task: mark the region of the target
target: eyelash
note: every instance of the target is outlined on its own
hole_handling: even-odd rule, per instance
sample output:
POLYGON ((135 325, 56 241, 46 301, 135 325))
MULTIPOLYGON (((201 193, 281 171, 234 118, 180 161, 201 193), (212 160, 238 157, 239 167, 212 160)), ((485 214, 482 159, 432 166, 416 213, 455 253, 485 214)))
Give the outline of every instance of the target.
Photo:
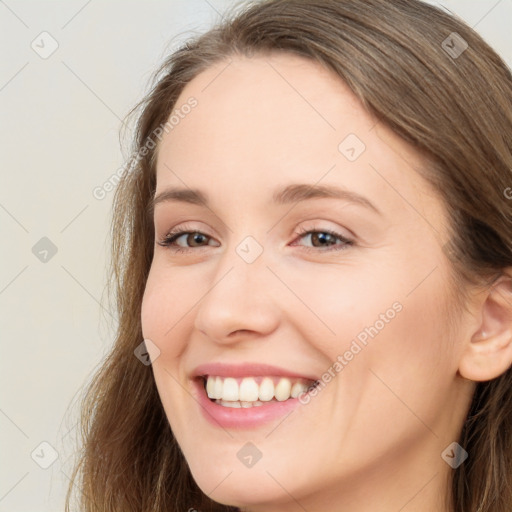
MULTIPOLYGON (((176 240, 183 235, 187 234, 200 234, 210 238, 208 235, 197 230, 186 231, 187 226, 183 226, 179 229, 171 230, 163 239, 157 242, 160 245, 176 253, 185 253, 195 249, 201 249, 209 246, 204 246, 195 248, 191 247, 186 248, 175 245, 176 240)), ((306 235, 317 233, 325 233, 337 238, 343 242, 342 247, 324 249, 316 247, 304 247, 305 251, 324 252, 343 250, 354 245, 354 241, 348 239, 342 235, 334 231, 327 229, 316 229, 308 230, 300 227, 295 234, 302 238, 306 235)))

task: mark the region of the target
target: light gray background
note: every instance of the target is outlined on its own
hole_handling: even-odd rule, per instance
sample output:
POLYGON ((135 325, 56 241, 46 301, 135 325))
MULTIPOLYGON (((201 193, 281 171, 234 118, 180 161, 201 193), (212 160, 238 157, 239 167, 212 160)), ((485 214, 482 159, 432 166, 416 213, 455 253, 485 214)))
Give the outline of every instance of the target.
MULTIPOLYGON (((185 38, 207 29, 234 0, 106 1, 95 0, 35 1, 0 0, 0 137, 2 149, 0 156, 0 226, 3 243, 3 263, 0 269, 0 300, 2 331, 0 414, 1 449, 0 512, 62 511, 77 419, 68 407, 112 344, 116 314, 107 310, 105 283, 112 192, 100 201, 93 196, 93 189, 104 184, 124 162, 118 141, 122 119, 147 89, 149 77, 166 53, 185 38), (55 255, 34 252, 32 248, 45 236, 58 248, 55 255), (41 442, 50 443, 59 456, 47 470, 37 465, 51 462, 52 450, 41 442), (59 48, 46 59, 39 55, 50 50, 54 39, 59 48), (39 36, 46 30, 51 36, 39 36)), ((512 0, 447 0, 439 3, 466 20, 512 65, 512 43, 510 35, 512 0)))

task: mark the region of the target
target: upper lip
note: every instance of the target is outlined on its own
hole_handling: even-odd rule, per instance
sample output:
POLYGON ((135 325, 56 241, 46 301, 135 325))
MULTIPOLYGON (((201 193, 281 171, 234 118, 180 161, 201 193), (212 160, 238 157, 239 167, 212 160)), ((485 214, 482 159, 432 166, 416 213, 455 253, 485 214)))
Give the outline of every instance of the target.
POLYGON ((192 372, 192 378, 211 376, 230 377, 238 378, 255 376, 279 376, 293 378, 300 378, 313 381, 318 379, 313 376, 296 372, 272 365, 260 363, 254 363, 232 364, 216 362, 218 363, 207 363, 197 366, 192 372))

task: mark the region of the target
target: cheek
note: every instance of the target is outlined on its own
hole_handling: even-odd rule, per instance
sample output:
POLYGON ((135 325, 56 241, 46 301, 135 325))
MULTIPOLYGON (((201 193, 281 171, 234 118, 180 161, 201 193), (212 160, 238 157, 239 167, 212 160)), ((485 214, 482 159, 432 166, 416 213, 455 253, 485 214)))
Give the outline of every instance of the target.
POLYGON ((152 271, 151 271, 146 284, 141 306, 141 326, 144 339, 155 339, 159 337, 158 334, 163 328, 162 316, 160 310, 162 305, 165 304, 165 297, 162 289, 159 289, 155 284, 152 278, 152 271))
POLYGON ((161 351, 161 355, 167 358, 174 352, 178 353, 181 349, 180 341, 186 339, 180 331, 184 324, 179 321, 186 315, 188 303, 183 294, 178 292, 177 284, 169 278, 169 273, 164 272, 156 266, 152 266, 147 281, 141 306, 141 326, 144 339, 149 339, 155 343, 161 351), (169 343, 170 339, 174 342, 169 343))
POLYGON ((424 290, 419 290, 402 300, 403 309, 385 328, 382 332, 369 342, 363 363, 370 373, 367 397, 370 408, 383 409, 382 419, 387 416, 390 428, 394 423, 393 418, 401 418, 400 424, 422 427, 421 422, 434 430, 445 412, 445 400, 448 396, 453 385, 457 370, 457 360, 452 341, 448 336, 448 324, 446 311, 449 306, 440 294, 440 288, 426 286, 424 290))
POLYGON ((423 389, 433 390, 437 387, 446 386, 453 377, 457 367, 453 341, 449 337, 449 327, 447 311, 450 307, 439 283, 433 279, 432 283, 425 283, 423 289, 418 289, 409 295, 399 297, 401 311, 368 343, 372 345, 370 365, 379 370, 388 383, 396 385, 393 389, 406 395, 414 390, 419 391, 423 389))
POLYGON ((189 336, 184 316, 190 307, 188 302, 182 294, 176 292, 177 283, 170 279, 170 273, 163 271, 157 266, 152 266, 147 281, 141 306, 141 321, 142 333, 145 340, 151 340, 160 350, 159 356, 152 364, 152 369, 157 389, 168 420, 176 435, 185 431, 182 415, 178 412, 183 410, 182 404, 187 398, 181 386, 177 382, 181 379, 179 364, 189 336))
POLYGON ((396 280, 386 280, 386 273, 376 266, 359 268, 347 253, 342 264, 315 266, 304 262, 279 268, 279 278, 293 289, 293 295, 289 293, 276 304, 297 328, 301 337, 314 345, 315 349, 324 354, 332 361, 352 350, 347 356, 351 360, 375 339, 385 337, 390 325, 397 321, 402 308, 399 300, 401 293, 396 280))

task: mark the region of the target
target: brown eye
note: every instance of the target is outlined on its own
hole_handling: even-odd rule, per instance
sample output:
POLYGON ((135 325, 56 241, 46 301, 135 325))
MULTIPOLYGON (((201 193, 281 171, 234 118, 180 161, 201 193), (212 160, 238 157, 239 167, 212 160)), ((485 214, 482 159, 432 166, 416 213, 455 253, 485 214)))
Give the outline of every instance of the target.
POLYGON ((198 247, 202 247, 204 241, 209 239, 209 236, 197 231, 192 232, 190 231, 181 231, 173 233, 169 233, 159 244, 166 247, 171 247, 177 250, 185 250, 189 248, 198 247), (180 244, 176 243, 181 237, 184 240, 186 245, 184 246, 180 244))
POLYGON ((204 240, 208 238, 207 236, 202 233, 198 232, 193 232, 195 233, 188 233, 186 239, 185 237, 186 242, 192 246, 196 246, 194 245, 197 244, 201 245, 201 243, 205 241, 204 240))
POLYGON ((312 250, 319 249, 323 247, 327 248, 324 252, 332 250, 341 250, 345 249, 349 246, 354 245, 353 241, 336 232, 328 229, 322 230, 301 230, 299 231, 300 239, 305 239, 309 237, 312 245, 306 246, 306 250, 312 250), (337 239, 342 243, 335 243, 337 239))

